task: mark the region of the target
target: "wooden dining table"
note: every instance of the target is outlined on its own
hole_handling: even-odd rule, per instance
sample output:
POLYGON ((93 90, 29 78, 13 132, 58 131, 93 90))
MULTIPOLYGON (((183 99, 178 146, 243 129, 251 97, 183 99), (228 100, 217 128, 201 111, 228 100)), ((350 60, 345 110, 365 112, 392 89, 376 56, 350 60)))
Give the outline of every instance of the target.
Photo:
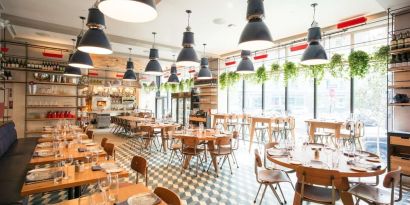
POLYGON ((152 118, 145 118, 134 116, 116 116, 117 118, 129 121, 136 122, 144 122, 148 120, 148 121, 152 121, 154 119, 152 118))
MULTIPOLYGON (((184 138, 196 137, 201 141, 208 142, 206 146, 213 146, 213 142, 219 137, 214 135, 219 134, 217 130, 213 129, 206 129, 202 132, 200 133, 198 129, 190 129, 189 132, 191 133, 176 132, 174 133, 174 137, 181 140, 184 138)), ((212 163, 216 173, 217 175, 219 172, 219 168, 216 156, 212 155, 211 154, 212 163)), ((184 169, 188 168, 190 162, 192 158, 192 156, 188 155, 185 159, 183 163, 183 167, 184 169)), ((223 134, 220 136, 233 136, 230 134, 223 134)))
POLYGON ((218 113, 220 114, 212 114, 213 117, 212 128, 216 129, 214 128, 216 128, 216 124, 218 120, 223 120, 223 126, 224 130, 227 130, 227 124, 229 119, 231 118, 232 114, 224 114, 218 113))
POLYGON ((314 142, 314 134, 318 128, 330 129, 334 130, 334 134, 336 139, 338 139, 340 136, 340 132, 344 123, 345 122, 339 121, 322 120, 316 119, 308 119, 310 120, 305 120, 306 123, 308 123, 309 131, 309 138, 310 142, 314 142))
MULTIPOLYGON (((130 197, 134 195, 147 194, 152 193, 152 191, 141 183, 137 184, 126 184, 126 186, 121 186, 118 191, 118 200, 120 203, 127 200, 130 197)), ((59 203, 59 205, 89 205, 89 198, 92 196, 89 196, 85 198, 78 198, 70 200, 62 201, 64 202, 59 203)), ((93 203, 98 202, 103 202, 103 201, 102 197, 94 197, 92 198, 98 201, 93 201, 93 203)), ((166 205, 166 203, 165 202, 161 200, 161 203, 157 204, 159 205, 166 205)))
MULTIPOLYGON (((347 162, 353 158, 343 154, 340 154, 339 158, 339 162, 337 167, 333 167, 332 162, 332 156, 325 152, 323 147, 319 152, 319 159, 314 157, 314 148, 319 148, 315 145, 310 145, 303 147, 296 147, 294 153, 290 159, 286 156, 274 156, 270 155, 268 149, 266 152, 267 159, 275 164, 291 169, 296 170, 298 166, 313 167, 326 170, 330 169, 339 171, 342 181, 341 185, 339 189, 341 192, 341 199, 344 205, 353 205, 353 199, 351 194, 347 193, 350 187, 348 177, 370 177, 382 175, 386 171, 386 167, 381 163, 381 159, 379 158, 380 162, 375 164, 380 165, 380 169, 375 170, 371 169, 366 169, 366 171, 355 171, 353 165, 349 165, 347 162), (316 163, 320 163, 319 167, 316 163)), ((300 195, 295 192, 294 199, 294 205, 299 205, 301 201, 300 195)), ((372 153, 364 152, 369 155, 368 157, 378 158, 378 156, 372 153)), ((365 161, 370 164, 369 166, 375 163, 365 161)), ((360 162, 364 164, 365 162, 360 162)))
MULTIPOLYGON (((35 183, 27 183, 23 184, 20 195, 25 196, 33 194, 41 193, 59 190, 64 189, 74 189, 75 194, 72 194, 72 191, 69 191, 69 198, 79 197, 80 186, 95 183, 99 180, 107 177, 107 173, 103 170, 97 171, 92 171, 91 168, 86 169, 82 172, 75 172, 75 166, 71 164, 68 168, 68 173, 69 179, 62 179, 62 182, 54 183, 53 179, 46 181, 39 182, 35 183)), ((128 171, 123 170, 117 174, 120 177, 128 177, 128 171)), ((112 160, 107 161, 99 161, 99 163, 106 162, 115 162, 112 160)), ((84 164, 87 166, 91 167, 91 164, 84 164)), ((49 169, 57 169, 55 166, 49 169)))
POLYGON ((250 116, 249 118, 251 123, 250 134, 250 138, 249 151, 251 151, 253 143, 254 136, 255 134, 256 124, 258 123, 262 123, 267 124, 269 142, 272 142, 272 125, 278 117, 272 116, 250 116))
MULTIPOLYGON (((47 142, 52 142, 56 140, 53 136, 52 138, 52 134, 42 134, 45 136, 43 137, 38 138, 38 143, 47 142)), ((71 135, 65 138, 66 141, 71 141, 75 139, 76 138, 71 135)), ((80 133, 82 134, 79 134, 82 139, 88 139, 88 136, 84 133, 80 133)), ((63 141, 65 139, 61 138, 60 137, 59 141, 63 141)))

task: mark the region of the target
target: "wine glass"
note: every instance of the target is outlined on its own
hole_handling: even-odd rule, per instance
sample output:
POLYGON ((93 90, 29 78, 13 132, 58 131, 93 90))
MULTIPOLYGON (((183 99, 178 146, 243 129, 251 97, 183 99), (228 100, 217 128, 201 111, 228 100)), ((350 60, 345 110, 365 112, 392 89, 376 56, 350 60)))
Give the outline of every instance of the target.
POLYGON ((109 193, 108 197, 109 201, 114 203, 118 202, 118 198, 119 184, 119 179, 118 174, 114 173, 109 173, 108 176, 110 183, 109 193))
POLYGON ((98 185, 99 189, 103 192, 105 204, 106 203, 108 202, 107 198, 108 200, 107 194, 111 185, 111 175, 109 174, 108 173, 106 177, 101 179, 98 181, 98 185))

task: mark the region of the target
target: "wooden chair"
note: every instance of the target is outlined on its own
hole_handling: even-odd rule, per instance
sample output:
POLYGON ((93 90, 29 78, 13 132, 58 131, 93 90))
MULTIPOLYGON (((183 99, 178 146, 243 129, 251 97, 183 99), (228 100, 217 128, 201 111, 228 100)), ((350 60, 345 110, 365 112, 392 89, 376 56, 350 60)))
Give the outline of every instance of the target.
POLYGON ((234 114, 230 115, 230 116, 227 123, 227 130, 230 131, 236 131, 237 129, 237 127, 239 124, 238 125, 239 121, 239 116, 235 114, 234 114))
POLYGON ((279 183, 284 182, 291 183, 288 178, 286 174, 282 171, 280 170, 276 170, 260 169, 262 166, 262 162, 261 158, 257 149, 255 149, 255 165, 254 169, 256 177, 256 181, 260 184, 257 194, 255 198, 254 203, 256 203, 256 200, 259 194, 260 190, 263 184, 265 186, 263 191, 261 201, 260 199, 260 203, 261 205, 267 188, 269 186, 273 192, 279 203, 280 204, 282 205, 287 202, 284 196, 284 195, 279 183), (284 200, 284 203, 281 200, 278 194, 273 186, 275 183, 279 189, 284 200))
POLYGON ((174 136, 174 131, 176 130, 172 130, 168 132, 168 135, 170 143, 169 148, 171 151, 171 153, 167 167, 170 163, 171 164, 174 157, 175 156, 179 157, 180 158, 178 155, 178 153, 181 154, 182 145, 180 140, 175 139, 174 136))
POLYGON ((152 127, 148 126, 139 126, 141 132, 139 136, 139 139, 141 139, 144 145, 142 147, 141 145, 141 150, 144 148, 148 149, 150 154, 151 152, 152 146, 155 146, 156 149, 156 145, 154 139, 153 131, 152 127))
POLYGON ((171 205, 182 205, 182 203, 180 197, 174 192, 166 188, 162 187, 156 187, 154 191, 154 195, 155 194, 165 202, 166 204, 171 205))
POLYGON ((239 149, 239 133, 238 131, 234 131, 232 134, 233 141, 232 150, 232 156, 234 160, 234 163, 236 163, 238 169, 239 167, 238 162, 236 158, 235 152, 239 149))
POLYGON ((104 151, 105 151, 107 155, 107 157, 108 161, 110 157, 113 157, 115 161, 115 151, 114 144, 110 143, 105 143, 104 147, 104 151))
POLYGON ((87 129, 86 134, 89 140, 90 139, 94 139, 94 132, 92 130, 88 130, 87 129))
POLYGON ((357 149, 357 145, 359 145, 360 150, 363 150, 362 141, 362 139, 364 136, 365 127, 363 122, 361 121, 356 121, 355 125, 354 136, 354 143, 357 149))
POLYGON ((107 140, 107 138, 103 138, 101 141, 101 147, 104 148, 106 143, 107 143, 108 138, 107 140))
MULTIPOLYGON (((195 176, 197 176, 198 171, 199 167, 199 162, 200 160, 202 165, 202 159, 200 158, 200 154, 204 152, 205 149, 199 147, 197 147, 201 145, 201 141, 197 138, 199 137, 185 137, 183 138, 182 139, 182 149, 183 159, 187 159, 189 157, 195 157, 197 158, 196 163, 196 172, 195 176)), ((181 174, 183 170, 184 169, 181 169, 181 174)))
POLYGON ((287 139, 291 134, 293 139, 295 136, 294 137, 295 123, 296 125, 295 118, 293 116, 289 116, 285 118, 284 134, 286 139, 287 139))
POLYGON ((301 202, 305 201, 329 205, 335 205, 336 201, 340 199, 340 195, 338 189, 341 185, 342 180, 338 171, 334 170, 327 170, 300 166, 296 169, 296 173, 298 181, 296 185, 296 193, 301 197, 301 202))
POLYGON ((365 184, 358 184, 350 188, 348 192, 357 198, 356 204, 359 204, 360 200, 362 200, 369 204, 382 205, 394 205, 395 200, 395 196, 394 191, 396 186, 400 183, 401 167, 398 167, 398 169, 387 173, 383 181, 383 186, 386 188, 390 188, 391 190, 390 192, 383 189, 378 188, 374 186, 370 186, 365 184))
POLYGON ((285 131, 285 123, 286 118, 278 117, 274 120, 274 121, 272 125, 272 134, 276 142, 282 139, 286 140, 285 131))
POLYGON ((268 155, 267 150, 272 148, 276 148, 278 144, 279 143, 273 142, 271 142, 264 145, 264 155, 264 165, 265 169, 274 170, 281 170, 286 174, 293 189, 295 189, 293 184, 289 175, 290 173, 294 173, 296 171, 292 169, 290 169, 282 166, 276 165, 278 164, 273 164, 273 166, 268 166, 269 162, 268 164, 267 155, 268 155))
POLYGON ((166 152, 166 148, 170 146, 167 146, 172 139, 172 136, 169 135, 174 133, 173 132, 176 130, 176 127, 172 126, 168 127, 167 127, 161 130, 161 141, 162 145, 160 149, 161 152, 161 148, 164 152, 166 152))
MULTIPOLYGON (((218 158, 220 156, 224 157, 221 165, 221 170, 226 159, 228 159, 229 169, 230 167, 231 174, 233 174, 231 165, 229 157, 230 154, 232 157, 232 138, 231 136, 227 136, 225 137, 219 137, 215 140, 215 144, 213 145, 217 146, 213 149, 210 149, 209 151, 212 157, 214 157, 218 158)), ((208 171, 211 166, 212 164, 212 162, 211 162, 208 168, 208 171)))
POLYGON ((139 174, 143 175, 145 178, 145 185, 148 186, 148 164, 146 159, 140 156, 135 156, 132 158, 131 165, 131 169, 132 169, 137 172, 136 175, 136 182, 138 185, 139 181, 139 174))

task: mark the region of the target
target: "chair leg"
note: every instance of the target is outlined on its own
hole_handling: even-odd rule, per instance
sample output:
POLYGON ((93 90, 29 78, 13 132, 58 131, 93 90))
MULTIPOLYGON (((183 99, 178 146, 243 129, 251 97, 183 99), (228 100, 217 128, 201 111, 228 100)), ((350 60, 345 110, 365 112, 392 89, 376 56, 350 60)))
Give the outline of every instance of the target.
POLYGON ((226 157, 228 159, 228 163, 230 168, 231 174, 233 174, 230 161, 229 156, 228 154, 226 157))
POLYGON ((256 203, 256 199, 257 199, 259 193, 262 186, 262 185, 261 183, 257 192, 257 194, 254 200, 254 203, 256 203))
POLYGON ((172 150, 171 154, 167 167, 170 165, 175 154, 175 152, 176 151, 172 150))
POLYGON ((196 172, 195 176, 199 175, 198 174, 199 162, 199 156, 197 156, 196 163, 196 172))
POLYGON ((283 205, 283 204, 279 196, 276 191, 272 185, 271 183, 270 185, 269 185, 274 194, 279 202, 279 204, 283 205))
POLYGON ((238 169, 239 167, 235 154, 235 152, 232 152, 232 155, 235 162, 237 166, 238 169))
POLYGON ((290 183, 294 191, 295 189, 294 184, 293 184, 289 175, 286 171, 285 174, 286 174, 290 181, 289 183, 290 183))
POLYGON ((259 205, 261 205, 266 191, 268 185, 265 185, 264 191, 263 191, 261 200, 260 201, 259 205))
POLYGON ((282 190, 280 185, 278 182, 277 186, 278 184, 279 190, 284 200, 285 205, 287 202, 282 190))

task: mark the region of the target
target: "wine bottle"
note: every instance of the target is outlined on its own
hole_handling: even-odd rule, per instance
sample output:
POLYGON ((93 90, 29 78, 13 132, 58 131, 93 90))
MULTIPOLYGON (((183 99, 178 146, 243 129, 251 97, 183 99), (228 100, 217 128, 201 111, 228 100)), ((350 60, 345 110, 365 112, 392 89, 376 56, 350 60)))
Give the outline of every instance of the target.
POLYGON ((399 37, 397 41, 398 41, 398 46, 397 44, 398 48, 399 49, 405 48, 404 47, 404 35, 401 33, 400 32, 399 37))
POLYGON ((401 67, 402 65, 402 54, 398 54, 396 60, 396 67, 401 67))
POLYGON ((396 59, 396 55, 392 55, 391 60, 390 58, 390 63, 389 64, 390 68, 395 68, 396 59))
POLYGON ((410 48, 410 31, 407 31, 405 37, 405 48, 410 48))
POLYGON ((397 49, 397 42, 398 44, 397 39, 397 35, 392 35, 391 44, 390 42, 391 46, 391 50, 393 50, 397 49))

